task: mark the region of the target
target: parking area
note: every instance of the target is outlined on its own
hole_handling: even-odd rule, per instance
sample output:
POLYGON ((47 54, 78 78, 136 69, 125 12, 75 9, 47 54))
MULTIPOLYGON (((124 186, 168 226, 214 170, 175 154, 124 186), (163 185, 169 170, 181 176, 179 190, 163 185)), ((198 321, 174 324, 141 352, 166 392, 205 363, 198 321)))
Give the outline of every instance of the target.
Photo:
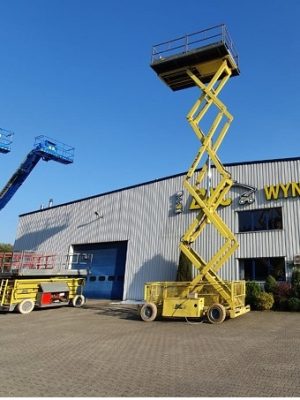
POLYGON ((219 326, 205 323, 190 324, 183 320, 161 320, 150 323, 140 322, 134 306, 107 303, 94 301, 79 309, 68 307, 34 311, 28 315, 13 313, 0 313, 1 356, 0 397, 42 397, 46 396, 61 397, 122 397, 188 397, 217 396, 257 397, 264 396, 289 397, 300 396, 300 313, 266 312, 252 312, 234 320, 228 320, 219 326))

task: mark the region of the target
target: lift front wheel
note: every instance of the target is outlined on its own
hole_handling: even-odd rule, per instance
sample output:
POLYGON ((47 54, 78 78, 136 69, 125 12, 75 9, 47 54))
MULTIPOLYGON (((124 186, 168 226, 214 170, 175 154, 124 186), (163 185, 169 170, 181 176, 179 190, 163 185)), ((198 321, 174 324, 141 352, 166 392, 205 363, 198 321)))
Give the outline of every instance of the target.
POLYGON ((146 322, 149 322, 154 321, 157 315, 157 308, 155 304, 153 303, 145 303, 142 307, 140 313, 141 319, 146 322))
POLYGON ((208 308, 207 317, 210 323, 215 324, 219 324, 223 322, 225 320, 226 316, 226 311, 223 305, 219 304, 214 304, 208 308))
POLYGON ((17 309, 19 313, 24 314, 29 314, 34 308, 35 304, 33 300, 29 299, 26 299, 22 301, 22 302, 17 305, 17 309))

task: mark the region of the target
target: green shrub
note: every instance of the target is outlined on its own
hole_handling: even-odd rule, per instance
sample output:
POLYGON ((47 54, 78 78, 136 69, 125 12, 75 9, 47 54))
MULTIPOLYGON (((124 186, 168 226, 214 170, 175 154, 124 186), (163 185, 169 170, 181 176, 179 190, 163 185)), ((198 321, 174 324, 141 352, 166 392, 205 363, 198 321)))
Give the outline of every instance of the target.
POLYGON ((289 309, 288 304, 288 302, 289 298, 285 297, 275 296, 274 298, 275 302, 274 304, 274 308, 279 311, 287 311, 289 309))
POLYGON ((256 309, 256 302, 257 298, 262 291, 261 287, 257 282, 249 281, 250 282, 246 282, 246 304, 249 304, 252 309, 256 309))
POLYGON ((276 293, 278 288, 278 284, 276 280, 273 276, 269 275, 266 279, 265 284, 265 291, 269 293, 275 294, 276 293))
POLYGON ((292 311, 300 311, 300 299, 296 297, 290 297, 292 298, 288 299, 287 304, 289 310, 292 311))
POLYGON ((260 293, 259 293, 256 299, 255 304, 257 310, 269 310, 273 307, 274 301, 274 297, 272 293, 262 292, 260 293))
POLYGON ((278 287, 275 294, 274 293, 274 298, 275 302, 274 307, 277 310, 284 311, 288 310, 288 300, 292 295, 292 287, 290 283, 288 282, 278 282, 278 287))
POLYGON ((300 298, 300 268, 295 268, 293 271, 291 281, 292 288, 293 294, 296 297, 300 298))

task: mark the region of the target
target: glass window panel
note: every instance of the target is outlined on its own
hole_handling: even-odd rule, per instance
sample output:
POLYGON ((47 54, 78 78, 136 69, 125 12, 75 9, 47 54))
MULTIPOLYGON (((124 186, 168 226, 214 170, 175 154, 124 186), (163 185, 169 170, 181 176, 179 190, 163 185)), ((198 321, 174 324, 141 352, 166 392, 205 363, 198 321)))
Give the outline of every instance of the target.
POLYGON ((252 259, 245 259, 244 262, 244 268, 245 280, 252 280, 254 279, 253 272, 253 266, 252 259))
POLYGON ((244 264, 244 260, 239 260, 239 274, 240 280, 245 280, 245 273, 244 264))
POLYGON ((251 218, 249 218, 249 213, 247 212, 240 212, 239 215, 239 231, 241 232, 245 232, 250 231, 252 230, 251 223, 251 218))
POLYGON ((254 231, 266 230, 267 228, 268 215, 267 215, 266 211, 257 210, 252 212, 252 218, 253 222, 252 229, 254 231))
POLYGON ((260 258, 255 260, 255 280, 260 281, 264 281, 267 277, 269 275, 269 271, 270 267, 269 260, 268 258, 260 258))
POLYGON ((281 208, 275 208, 270 210, 269 229, 282 229, 282 212, 281 208))
POLYGON ((272 258, 271 261, 271 267, 270 274, 278 281, 285 281, 285 265, 284 258, 272 258))

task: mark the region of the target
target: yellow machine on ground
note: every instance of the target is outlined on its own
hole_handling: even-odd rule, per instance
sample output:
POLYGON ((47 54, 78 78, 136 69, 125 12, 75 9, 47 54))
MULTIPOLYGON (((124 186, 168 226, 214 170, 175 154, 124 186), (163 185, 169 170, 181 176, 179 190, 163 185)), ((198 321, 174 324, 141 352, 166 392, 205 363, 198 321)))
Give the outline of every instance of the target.
POLYGON ((174 91, 196 86, 200 89, 201 95, 191 109, 187 116, 188 121, 202 144, 185 177, 184 185, 194 200, 200 206, 200 211, 181 239, 180 249, 198 271, 197 275, 191 282, 158 282, 146 283, 144 297, 146 302, 139 313, 144 321, 152 321, 159 315, 170 317, 200 318, 206 315, 210 323, 222 323, 226 317, 234 318, 250 311, 250 307, 245 305, 245 281, 225 281, 216 273, 231 256, 238 246, 235 236, 217 213, 218 208, 233 184, 231 176, 225 169, 217 155, 218 150, 232 121, 233 117, 218 97, 221 91, 231 76, 239 75, 238 58, 225 25, 215 27, 160 44, 153 47, 151 66, 161 79, 174 91), (203 259, 192 246, 209 223, 218 231, 222 239, 222 245, 210 260, 203 259), (201 195, 201 190, 210 179, 212 163, 219 179, 213 191, 208 186, 206 198, 201 195), (213 121, 206 130, 202 125, 207 126, 206 116, 209 120, 214 112, 213 121))
POLYGON ((9 253, 0 253, 0 311, 12 311, 16 310, 22 314, 28 314, 35 308, 41 308, 71 305, 78 308, 84 304, 85 299, 82 293, 87 273, 86 269, 75 270, 67 268, 67 266, 62 267, 55 263, 56 256, 48 256, 36 255, 33 253, 9 253))

